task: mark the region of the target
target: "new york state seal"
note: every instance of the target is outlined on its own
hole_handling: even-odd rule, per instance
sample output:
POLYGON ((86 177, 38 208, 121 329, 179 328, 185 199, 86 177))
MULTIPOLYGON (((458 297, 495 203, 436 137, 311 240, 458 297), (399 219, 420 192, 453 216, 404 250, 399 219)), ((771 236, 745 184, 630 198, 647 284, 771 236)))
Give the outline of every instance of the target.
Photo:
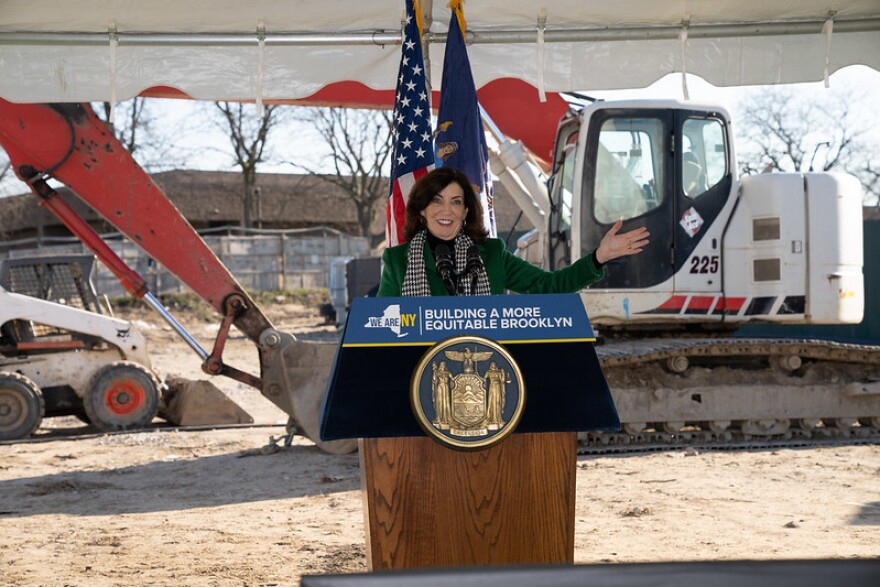
POLYGON ((508 351, 502 346, 488 338, 470 335, 462 335, 448 338, 437 343, 423 356, 413 374, 411 382, 411 403, 416 419, 428 435, 444 445, 458 449, 480 449, 494 445, 513 432, 523 413, 526 395, 525 386, 519 367, 508 351))

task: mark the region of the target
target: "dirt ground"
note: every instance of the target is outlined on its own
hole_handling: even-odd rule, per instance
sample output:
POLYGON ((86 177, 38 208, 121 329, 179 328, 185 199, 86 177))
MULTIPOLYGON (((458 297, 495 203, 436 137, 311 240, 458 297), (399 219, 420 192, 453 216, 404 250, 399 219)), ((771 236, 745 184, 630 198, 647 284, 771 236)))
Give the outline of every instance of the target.
MULTIPOLYGON (((72 417, 47 419, 32 441, 0 445, 0 584, 7 586, 296 586, 302 575, 366 571, 366 560, 357 455, 328 456, 303 438, 286 448, 274 442, 283 436, 286 416, 251 388, 221 380, 214 383, 255 418, 254 427, 182 431, 169 427, 116 435, 99 435, 72 417)), ((621 456, 581 456, 577 462, 576 563, 848 558, 880 557, 880 445, 839 445, 813 448, 715 451, 686 450, 621 456)), ((202 379, 197 356, 154 316, 143 312, 132 316, 147 335, 155 367, 160 374, 202 379)), ((275 324, 304 338, 333 339, 334 329, 324 324, 314 308, 291 303, 266 306, 275 324)), ((241 338, 232 339, 225 355, 228 364, 254 372, 258 363, 253 347, 241 338)), ((208 348, 217 326, 193 316, 178 316, 208 348)))

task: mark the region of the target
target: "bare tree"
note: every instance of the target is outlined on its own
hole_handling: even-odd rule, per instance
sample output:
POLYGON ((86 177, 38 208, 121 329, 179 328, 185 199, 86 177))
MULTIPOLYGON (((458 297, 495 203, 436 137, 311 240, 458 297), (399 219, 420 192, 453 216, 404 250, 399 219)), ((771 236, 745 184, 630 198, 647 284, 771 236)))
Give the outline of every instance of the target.
POLYGON ((154 112, 159 99, 153 98, 136 97, 116 104, 111 121, 111 104, 107 102, 98 102, 92 106, 99 118, 104 121, 125 148, 146 171, 152 172, 186 166, 188 154, 176 146, 169 127, 160 123, 154 112))
POLYGON ((374 231, 373 227, 380 215, 384 214, 384 205, 387 200, 389 187, 387 163, 392 151, 391 131, 392 127, 391 111, 382 110, 332 108, 308 108, 301 113, 300 120, 309 124, 317 132, 328 151, 326 157, 332 165, 334 174, 319 173, 315 167, 299 162, 290 162, 293 166, 319 178, 341 189, 355 206, 360 235, 368 238, 371 248, 376 246, 385 238, 384 229, 374 231))
POLYGON ((101 108, 96 109, 96 113, 114 132, 117 138, 130 154, 134 155, 140 146, 137 140, 138 136, 142 130, 147 130, 142 127, 149 125, 151 121, 145 114, 146 98, 136 97, 130 101, 119 104, 114 109, 110 102, 100 102, 101 108), (121 124, 117 123, 121 120, 121 124))
POLYGON ((270 135, 287 117, 290 108, 277 105, 264 105, 261 117, 256 115, 254 105, 250 104, 223 102, 216 102, 215 106, 221 115, 223 129, 228 135, 231 143, 234 165, 240 168, 242 175, 242 188, 241 197, 243 205, 244 228, 253 228, 256 216, 256 206, 259 194, 256 182, 257 166, 268 159, 270 154, 268 150, 270 135))
POLYGON ((866 120, 853 109, 852 104, 856 103, 850 94, 831 93, 818 100, 807 100, 799 97, 793 89, 778 87, 756 90, 741 104, 737 127, 739 142, 744 148, 740 152, 741 171, 746 174, 770 171, 847 171, 860 179, 866 192, 866 203, 877 200, 880 195, 876 171, 880 163, 877 158, 877 146, 870 144, 869 135, 875 120, 866 120))
POLYGON ((866 205, 871 205, 880 207, 880 163, 868 160, 864 165, 860 174, 860 179, 865 187, 866 193, 870 195, 866 199, 866 205))
POLYGON ((19 188, 13 182, 14 174, 11 167, 11 162, 5 151, 0 147, 0 197, 13 193, 13 190, 19 188))

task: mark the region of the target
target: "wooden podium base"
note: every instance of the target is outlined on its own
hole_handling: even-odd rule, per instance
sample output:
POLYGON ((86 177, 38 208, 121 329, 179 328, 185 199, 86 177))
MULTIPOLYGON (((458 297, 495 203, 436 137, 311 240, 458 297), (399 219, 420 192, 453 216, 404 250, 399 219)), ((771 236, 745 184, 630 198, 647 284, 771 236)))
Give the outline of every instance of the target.
POLYGON ((513 434, 496 446, 475 452, 465 452, 445 448, 428 437, 370 438, 359 440, 368 559, 371 570, 480 565, 573 563, 576 454, 576 432, 553 432, 528 434, 513 434))

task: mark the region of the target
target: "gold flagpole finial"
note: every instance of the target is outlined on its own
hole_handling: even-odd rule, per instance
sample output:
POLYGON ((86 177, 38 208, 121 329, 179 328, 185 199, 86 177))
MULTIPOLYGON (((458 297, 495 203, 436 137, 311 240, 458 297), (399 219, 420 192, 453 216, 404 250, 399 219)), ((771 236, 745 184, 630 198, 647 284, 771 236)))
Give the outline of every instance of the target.
POLYGON ((450 0, 449 4, 449 8, 453 11, 458 20, 459 26, 463 37, 466 41, 466 22, 464 17, 463 8, 463 4, 462 0, 450 0))
POLYGON ((412 0, 413 10, 416 20, 417 25, 419 32, 420 37, 424 35, 423 15, 421 7, 419 0, 412 0))

